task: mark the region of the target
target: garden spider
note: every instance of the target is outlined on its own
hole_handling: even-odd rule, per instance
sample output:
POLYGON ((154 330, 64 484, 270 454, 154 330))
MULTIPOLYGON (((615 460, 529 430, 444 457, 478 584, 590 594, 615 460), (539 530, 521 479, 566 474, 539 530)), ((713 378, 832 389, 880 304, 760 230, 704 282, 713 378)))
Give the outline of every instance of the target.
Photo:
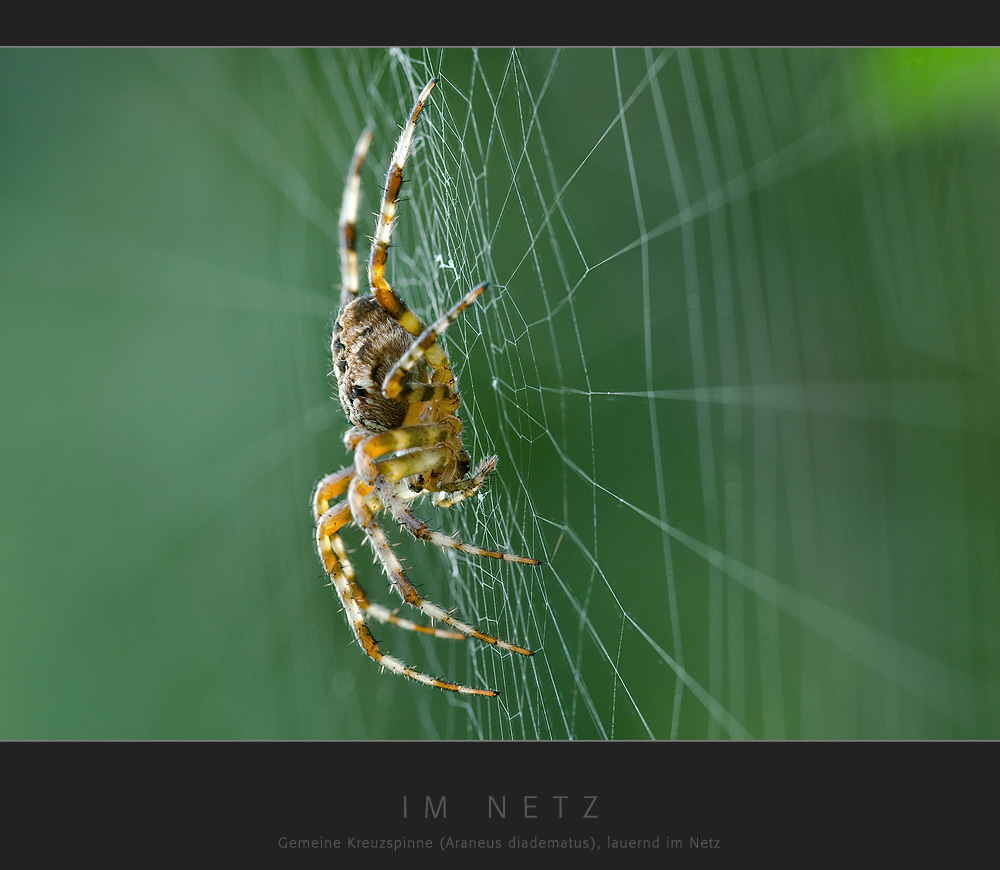
POLYGON ((496 466, 496 457, 486 457, 469 478, 470 458, 461 441, 462 422, 456 415, 460 400, 451 366, 437 339, 488 286, 482 283, 428 328, 411 312, 387 283, 384 273, 400 187, 418 116, 437 80, 433 78, 423 89, 402 132, 390 163, 368 267, 371 293, 359 297, 356 230, 361 168, 373 135, 369 128, 357 143, 346 185, 339 224, 342 279, 341 307, 333 329, 332 352, 341 403, 352 425, 344 440, 354 454, 354 465, 320 479, 311 503, 316 520, 316 543, 322 563, 341 601, 349 623, 365 654, 392 672, 432 686, 461 693, 496 696, 496 690, 468 687, 432 678, 381 652, 367 625, 367 618, 443 638, 472 638, 529 657, 533 652, 482 632, 420 596, 407 577, 375 515, 386 509, 401 526, 417 538, 473 555, 533 565, 541 564, 536 559, 483 549, 430 529, 405 503, 430 491, 435 507, 449 507, 476 493, 496 466), (414 623, 368 600, 357 581, 338 532, 351 521, 362 530, 400 597, 432 620, 446 624, 451 630, 414 623), (346 492, 346 499, 329 504, 346 492))

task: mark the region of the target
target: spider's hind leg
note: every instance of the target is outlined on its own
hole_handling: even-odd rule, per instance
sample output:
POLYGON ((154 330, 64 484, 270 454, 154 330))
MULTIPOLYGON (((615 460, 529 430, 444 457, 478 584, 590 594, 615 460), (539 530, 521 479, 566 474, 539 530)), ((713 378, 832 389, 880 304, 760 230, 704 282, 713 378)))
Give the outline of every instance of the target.
POLYGON ((360 195, 361 170, 374 133, 370 127, 363 132, 356 145, 343 196, 338 228, 339 234, 342 284, 340 305, 341 309, 357 296, 359 289, 358 266, 356 247, 356 226, 360 195))
POLYGON ((345 595, 364 613, 383 623, 393 624, 404 629, 448 639, 464 639, 464 635, 458 632, 418 624, 399 616, 393 611, 381 605, 370 602, 357 579, 338 531, 351 520, 351 510, 346 500, 330 507, 329 500, 345 492, 353 475, 353 468, 348 467, 339 472, 328 475, 321 480, 315 489, 312 503, 317 525, 316 537, 318 551, 324 567, 346 610, 350 613, 354 607, 349 608, 345 600, 345 595), (338 568, 343 581, 338 576, 338 568))
MULTIPOLYGON (((356 581, 350 568, 346 570, 338 554, 343 555, 343 546, 335 531, 346 522, 344 513, 351 517, 351 509, 342 503, 324 511, 317 522, 317 544, 324 567, 341 602, 351 628, 363 651, 376 662, 394 673, 431 686, 459 693, 493 697, 499 694, 495 690, 469 687, 436 679, 420 672, 393 657, 383 653, 367 626, 366 613, 373 610, 356 581)), ((328 494, 344 483, 344 472, 324 478, 317 490, 328 494)), ((435 634, 440 630, 416 626, 406 620, 389 620, 403 626, 435 634)), ((317 506, 323 502, 317 498, 317 506)), ((378 612, 371 613, 378 618, 378 612)), ((450 632, 442 636, 451 636, 450 632)))
POLYGON ((431 619, 443 622, 459 632, 494 646, 528 656, 532 655, 531 651, 499 639, 458 620, 448 612, 420 596, 416 588, 408 579, 384 532, 376 520, 375 511, 383 505, 372 487, 356 476, 352 481, 347 495, 355 522, 364 532, 377 557, 381 562, 393 586, 405 601, 431 619))

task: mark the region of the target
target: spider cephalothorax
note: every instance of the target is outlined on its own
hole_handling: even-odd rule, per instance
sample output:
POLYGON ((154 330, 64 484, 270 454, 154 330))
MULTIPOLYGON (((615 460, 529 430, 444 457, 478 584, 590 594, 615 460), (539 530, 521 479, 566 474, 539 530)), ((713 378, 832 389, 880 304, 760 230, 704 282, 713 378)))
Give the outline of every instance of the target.
POLYGON ((402 176, 418 117, 436 81, 426 84, 397 143, 390 164, 368 268, 371 294, 359 295, 356 244, 356 228, 361 168, 373 135, 367 130, 358 142, 344 195, 340 225, 343 291, 331 345, 340 401, 352 425, 344 440, 355 456, 353 465, 321 479, 311 501, 317 523, 316 538, 319 554, 360 644, 367 655, 393 672, 433 686, 467 694, 496 695, 495 690, 471 688, 429 677, 383 653, 367 627, 367 617, 438 637, 471 638, 520 654, 531 655, 529 650, 484 633, 421 597, 405 574, 375 516, 386 509, 401 526, 417 538, 472 555, 535 565, 537 560, 467 544, 431 529, 408 509, 407 502, 429 491, 435 507, 448 507, 476 493, 496 466, 496 457, 486 457, 469 478, 470 458, 461 440, 460 400, 451 366, 437 339, 487 287, 482 283, 428 328, 404 305, 385 279, 384 272, 402 176), (416 624, 379 605, 369 602, 357 581, 338 531, 351 521, 362 530, 400 597, 432 620, 444 623, 448 629, 416 624), (332 499, 348 496, 331 506, 332 499))

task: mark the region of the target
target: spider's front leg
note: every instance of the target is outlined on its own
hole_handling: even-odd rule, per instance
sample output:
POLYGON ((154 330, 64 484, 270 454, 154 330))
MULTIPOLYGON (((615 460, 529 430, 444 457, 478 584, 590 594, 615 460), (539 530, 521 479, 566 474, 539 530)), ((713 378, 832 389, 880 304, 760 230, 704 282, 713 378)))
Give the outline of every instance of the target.
MULTIPOLYGON (((365 616, 366 608, 370 611, 372 606, 359 600, 355 595, 356 584, 347 578, 338 561, 334 560, 330 566, 331 581, 337 591, 353 632, 364 652, 378 664, 401 676, 435 687, 459 693, 493 697, 499 694, 495 690, 469 687, 436 679, 418 671, 392 656, 383 654, 377 642, 367 627, 365 616)), ((438 634, 437 629, 424 629, 402 619, 397 622, 404 627, 412 627, 438 634)), ((450 632, 443 635, 450 636, 450 632)))
MULTIPOLYGON (((355 474, 373 487, 380 473, 377 460, 388 454, 406 450, 430 447, 444 443, 453 436, 453 428, 443 423, 426 423, 384 431, 368 435, 357 442, 354 449, 355 463, 355 474)), ((431 468, 422 468, 425 472, 431 468)), ((410 474, 421 473, 415 471, 410 474)))
POLYGON ((384 278, 390 242, 395 223, 397 203, 403 180, 404 168, 412 146, 417 119, 438 79, 433 78, 425 86, 420 93, 398 140, 387 172, 382 200, 368 266, 369 280, 371 291, 381 306, 395 318, 411 335, 419 335, 423 327, 419 319, 403 303, 384 278))

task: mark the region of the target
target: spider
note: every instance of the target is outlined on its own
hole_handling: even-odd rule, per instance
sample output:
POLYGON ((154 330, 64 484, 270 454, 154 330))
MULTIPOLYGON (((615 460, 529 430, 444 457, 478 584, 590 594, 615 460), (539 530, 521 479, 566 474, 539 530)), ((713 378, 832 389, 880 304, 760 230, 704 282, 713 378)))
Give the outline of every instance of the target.
POLYGON ((422 90, 397 143, 390 162, 368 266, 370 293, 359 296, 356 229, 361 169, 373 136, 369 127, 357 142, 344 193, 339 225, 342 293, 331 344, 340 401, 352 426, 343 438, 354 456, 354 464, 320 479, 312 498, 318 553, 358 642, 369 657, 392 672, 431 686, 466 694, 496 696, 497 690, 470 687, 433 678, 382 652, 367 625, 369 618, 440 638, 470 638, 529 657, 531 650, 498 639, 456 619, 452 614, 422 597, 407 577, 376 516, 386 510, 399 525, 416 538, 471 555, 533 565, 541 564, 536 559, 478 547, 433 530, 407 508, 407 502, 431 492, 434 507, 447 508, 477 493, 496 466, 497 457, 486 457, 469 477, 470 456, 461 443, 462 422, 456 415, 460 401, 451 365, 437 339, 488 286, 483 282, 428 328, 402 301, 388 283, 384 274, 405 162, 411 149, 417 119, 437 81, 433 78, 422 90), (405 602, 423 613, 433 624, 418 624, 368 600, 356 578, 339 533, 351 521, 361 529, 396 591, 405 602))

